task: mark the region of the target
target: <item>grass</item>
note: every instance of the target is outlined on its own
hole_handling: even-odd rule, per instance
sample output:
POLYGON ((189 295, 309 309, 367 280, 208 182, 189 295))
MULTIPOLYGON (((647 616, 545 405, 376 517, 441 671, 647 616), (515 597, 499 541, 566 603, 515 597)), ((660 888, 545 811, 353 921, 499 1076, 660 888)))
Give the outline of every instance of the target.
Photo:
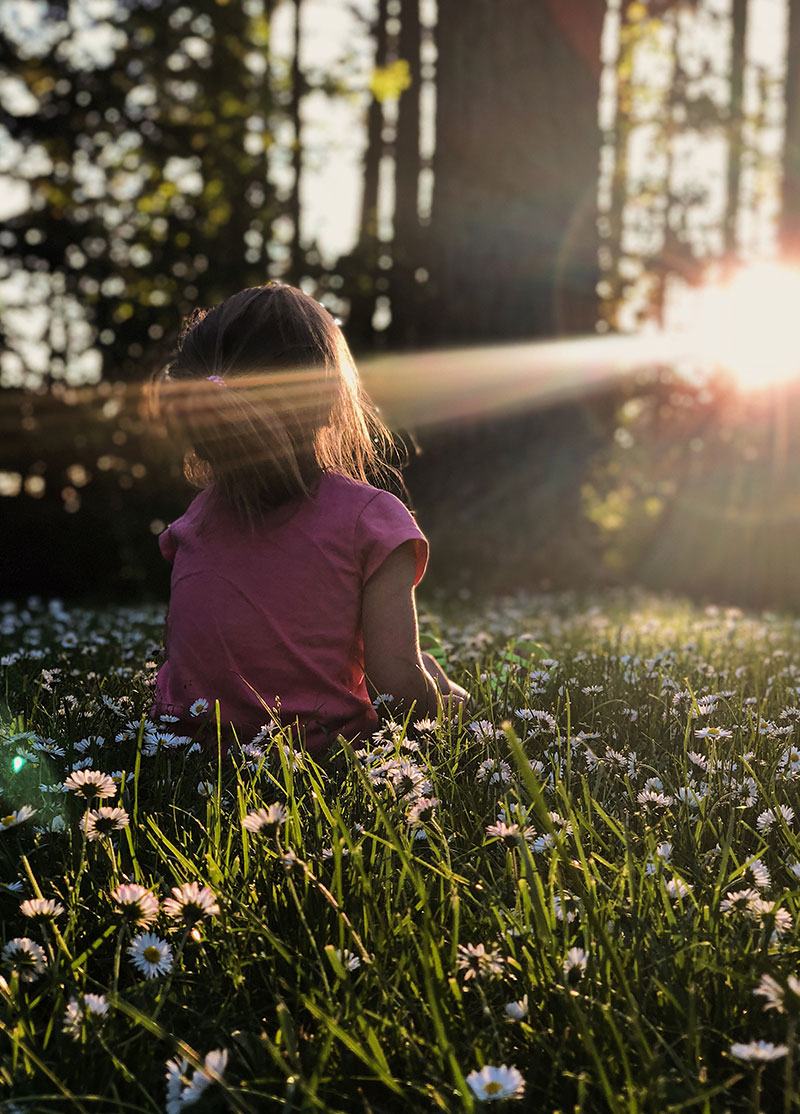
POLYGON ((222 758, 162 739, 147 717, 163 616, 158 608, 87 611, 38 601, 1 607, 0 834, 0 1109, 6 1112, 304 1111, 327 1112, 472 1111, 495 1099, 499 1110, 643 1112, 797 1110, 795 1025, 800 1007, 796 922, 800 892, 800 754, 794 750, 800 713, 800 625, 793 618, 709 609, 632 593, 582 599, 576 596, 514 597, 450 615, 423 614, 423 640, 474 696, 464 722, 384 724, 380 738, 356 751, 344 744, 323 764, 290 749, 279 732, 222 758), (114 774, 120 792, 88 805, 123 808, 129 823, 107 838, 94 839, 82 795, 62 790, 67 773, 88 759, 92 770, 114 774), (127 881, 149 890, 160 903, 156 917, 143 927, 126 920, 110 894, 127 881), (131 941, 152 931, 164 962, 152 978, 130 960, 131 941), (165 899, 192 881, 206 887, 173 916, 165 899), (41 897, 62 906, 54 917, 31 918, 22 902, 41 897), (505 1089, 477 1071, 503 1065, 517 1070, 505 1089), (274 805, 263 825, 243 819, 274 805), (37 812, 16 824, 23 805, 37 812))

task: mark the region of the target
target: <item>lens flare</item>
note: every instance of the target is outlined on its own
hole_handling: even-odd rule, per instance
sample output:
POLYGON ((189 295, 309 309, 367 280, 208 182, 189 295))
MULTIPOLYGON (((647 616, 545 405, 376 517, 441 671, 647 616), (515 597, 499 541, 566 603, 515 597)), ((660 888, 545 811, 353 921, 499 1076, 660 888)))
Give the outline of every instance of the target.
POLYGON ((800 348, 796 320, 800 307, 800 269, 783 264, 763 262, 738 269, 726 282, 710 283, 688 292, 675 314, 681 321, 679 327, 687 352, 708 368, 727 371, 742 389, 749 390, 780 385, 800 378, 800 348))

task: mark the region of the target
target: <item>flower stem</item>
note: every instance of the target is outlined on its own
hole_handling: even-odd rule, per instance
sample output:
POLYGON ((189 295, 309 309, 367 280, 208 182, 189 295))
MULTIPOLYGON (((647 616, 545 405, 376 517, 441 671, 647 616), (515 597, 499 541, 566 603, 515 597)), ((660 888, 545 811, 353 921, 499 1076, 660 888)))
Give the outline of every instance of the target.
POLYGON ((155 1006, 152 1016, 152 1021, 156 1020, 168 996, 171 985, 187 939, 192 927, 190 924, 186 924, 176 949, 171 966, 164 983, 161 988, 155 1006))
POLYGON ((120 924, 114 958, 112 991, 115 1000, 118 993, 118 985, 120 972, 121 958, 125 925, 124 921, 120 924))

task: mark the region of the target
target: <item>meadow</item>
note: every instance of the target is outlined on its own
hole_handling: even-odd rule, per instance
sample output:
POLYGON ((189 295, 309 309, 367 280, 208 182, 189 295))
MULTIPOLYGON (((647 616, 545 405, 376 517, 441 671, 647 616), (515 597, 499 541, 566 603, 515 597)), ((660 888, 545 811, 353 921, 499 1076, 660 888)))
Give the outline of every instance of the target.
POLYGON ((421 612, 422 642, 473 695, 461 720, 384 722, 374 740, 355 749, 342 742, 323 764, 292 748, 274 724, 220 758, 147 718, 162 633, 163 607, 71 609, 54 600, 0 605, 0 1109, 6 1114, 232 1111, 364 1112, 508 1110, 546 1112, 794 1111, 798 1106, 796 1028, 800 1008, 797 921, 800 892, 800 620, 622 592, 599 595, 518 596, 421 612))

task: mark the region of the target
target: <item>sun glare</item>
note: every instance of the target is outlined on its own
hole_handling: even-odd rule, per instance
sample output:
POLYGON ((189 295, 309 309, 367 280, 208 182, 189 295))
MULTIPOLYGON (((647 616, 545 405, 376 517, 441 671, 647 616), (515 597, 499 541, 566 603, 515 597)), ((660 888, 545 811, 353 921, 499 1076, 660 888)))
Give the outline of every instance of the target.
POLYGON ((725 283, 710 284, 690 292, 687 297, 680 328, 687 354, 700 361, 708 368, 729 371, 741 388, 750 390, 787 383, 800 378, 800 269, 777 263, 760 263, 741 268, 725 283))

